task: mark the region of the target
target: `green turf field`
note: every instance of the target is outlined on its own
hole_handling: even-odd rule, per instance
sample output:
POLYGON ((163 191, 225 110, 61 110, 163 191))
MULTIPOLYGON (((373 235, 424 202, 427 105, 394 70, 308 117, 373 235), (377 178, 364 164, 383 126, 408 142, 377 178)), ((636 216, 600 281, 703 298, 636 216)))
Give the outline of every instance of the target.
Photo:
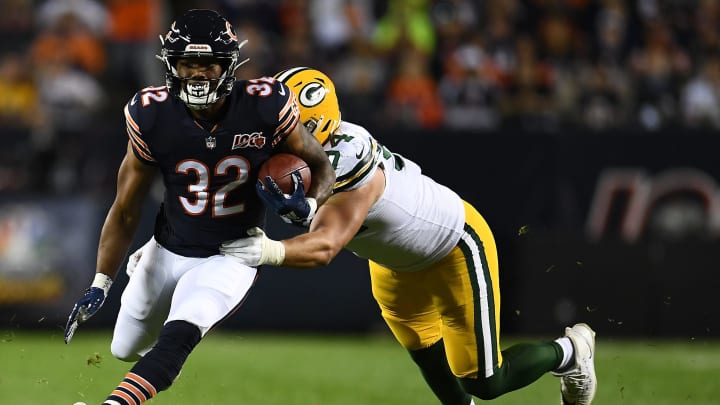
MULTIPOLYGON (((228 404, 278 405, 437 405, 405 351, 388 336, 315 336, 261 335, 236 332, 224 332, 208 336, 190 357, 180 377, 170 390, 161 393, 149 403, 160 405, 228 404)), ((80 329, 70 345, 63 344, 61 332, 36 332, 0 331, 0 405, 72 405, 76 400, 99 405, 131 366, 113 358, 109 352, 110 334, 80 329)), ((720 404, 720 341, 624 342, 598 337, 596 364, 599 382, 595 405, 631 404, 635 405, 720 404)), ((532 385, 491 402, 495 404, 558 404, 559 380, 548 375, 532 385)))

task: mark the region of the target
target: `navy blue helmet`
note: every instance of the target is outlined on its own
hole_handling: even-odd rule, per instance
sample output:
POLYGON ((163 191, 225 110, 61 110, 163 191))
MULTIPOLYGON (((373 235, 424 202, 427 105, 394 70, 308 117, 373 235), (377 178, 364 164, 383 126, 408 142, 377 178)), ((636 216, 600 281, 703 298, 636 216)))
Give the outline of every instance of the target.
POLYGON ((166 66, 166 85, 170 93, 179 98, 189 107, 195 109, 203 109, 230 93, 235 79, 234 75, 237 68, 249 59, 240 61, 240 49, 248 40, 239 43, 234 29, 229 21, 213 10, 203 9, 191 9, 173 22, 166 35, 160 37, 162 45, 161 54, 157 56, 166 66), (188 78, 179 77, 176 68, 178 59, 194 57, 215 59, 224 68, 221 78, 202 81, 194 80, 188 84, 188 78))

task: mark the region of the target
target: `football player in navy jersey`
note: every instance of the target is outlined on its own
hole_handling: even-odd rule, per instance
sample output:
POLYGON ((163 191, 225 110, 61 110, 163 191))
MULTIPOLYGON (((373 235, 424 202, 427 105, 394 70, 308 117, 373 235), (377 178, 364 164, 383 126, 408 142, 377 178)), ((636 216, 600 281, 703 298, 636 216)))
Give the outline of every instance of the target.
MULTIPOLYGON (((274 76, 295 92, 301 113, 301 120, 322 144, 336 172, 334 192, 310 224, 309 232, 281 241, 271 240, 258 227, 248 230, 252 236, 223 244, 220 252, 237 257, 241 263, 253 266, 268 264, 290 267, 310 267, 328 264, 344 247, 369 261, 372 292, 391 331, 419 367, 427 383, 443 405, 467 405, 473 403, 472 395, 489 400, 530 384, 549 372, 561 378, 561 404, 587 405, 592 402, 596 389, 594 363, 595 333, 588 325, 581 323, 565 328, 565 335, 553 341, 517 344, 500 350, 500 311, 499 260, 492 231, 480 213, 453 191, 423 174, 421 168, 411 160, 387 149, 362 127, 342 120, 333 82, 324 73, 305 67, 295 67, 274 76)), ((270 187, 259 187, 263 201, 282 201, 285 197, 270 187)))
POLYGON ((303 192, 285 196, 276 207, 291 221, 302 223, 311 220, 318 206, 329 197, 336 176, 320 144, 299 122, 299 113, 293 93, 282 83, 270 77, 235 81, 235 70, 247 60, 240 61, 240 43, 231 24, 214 10, 192 9, 178 18, 163 38, 159 58, 166 66, 166 86, 144 88, 134 95, 123 109, 129 138, 127 151, 118 173, 117 193, 101 232, 97 256, 97 271, 93 282, 73 308, 65 328, 65 342, 69 343, 79 323, 86 321, 101 307, 135 234, 144 201, 157 174, 161 174, 165 190, 164 198, 157 214, 153 238, 144 247, 144 253, 123 293, 110 350, 118 359, 137 362, 103 403, 111 405, 141 404, 170 386, 179 373, 187 357, 204 335, 239 308, 256 280, 258 270, 218 253, 221 242, 247 235, 248 229, 264 225, 266 207, 258 198, 255 185, 259 168, 271 155, 280 151, 296 154, 309 164, 313 180, 306 197, 303 192))

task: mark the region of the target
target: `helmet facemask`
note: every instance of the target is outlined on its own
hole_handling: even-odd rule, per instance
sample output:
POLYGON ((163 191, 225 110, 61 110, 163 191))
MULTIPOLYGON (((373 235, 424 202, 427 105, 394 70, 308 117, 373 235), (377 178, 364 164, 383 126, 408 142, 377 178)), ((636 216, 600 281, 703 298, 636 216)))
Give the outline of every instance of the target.
POLYGON ((247 59, 241 63, 237 61, 239 52, 236 53, 230 57, 222 57, 207 55, 188 56, 176 57, 174 56, 165 58, 167 72, 166 73, 166 85, 171 94, 179 98, 191 109, 204 109, 211 105, 231 92, 235 79, 234 73, 241 64, 247 61, 247 59), (177 70, 177 64, 180 59, 195 57, 211 60, 207 63, 218 63, 222 68, 222 75, 218 78, 188 77, 181 77, 177 70))
POLYGON ((248 40, 238 43, 237 37, 230 23, 214 11, 208 10, 190 10, 174 23, 165 36, 160 36, 162 46, 161 54, 157 56, 164 64, 166 69, 166 85, 170 93, 183 101, 189 108, 197 110, 205 109, 230 93, 234 83, 236 69, 250 59, 240 60, 240 49, 248 40), (209 78, 182 77, 178 74, 177 65, 179 60, 188 58, 203 58, 212 60, 212 63, 217 63, 223 68, 220 78, 209 78))

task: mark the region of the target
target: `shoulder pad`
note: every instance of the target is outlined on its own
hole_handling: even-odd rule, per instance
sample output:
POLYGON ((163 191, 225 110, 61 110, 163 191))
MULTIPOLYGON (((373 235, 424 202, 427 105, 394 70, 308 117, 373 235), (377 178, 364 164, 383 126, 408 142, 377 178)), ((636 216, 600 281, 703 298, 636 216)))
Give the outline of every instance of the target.
POLYGON ((381 147, 373 137, 365 131, 357 131, 347 126, 341 125, 337 132, 331 136, 325 146, 326 151, 336 172, 336 181, 334 187, 334 192, 346 191, 358 188, 370 181, 380 162, 381 147))
POLYGON ((273 142, 274 146, 291 133, 299 121, 300 114, 292 92, 286 85, 275 79, 270 77, 262 77, 260 78, 244 81, 242 83, 245 93, 256 98, 255 104, 258 113, 262 120, 268 125, 275 128, 273 142))
POLYGON ((141 90, 135 94, 133 96, 124 107, 124 113, 126 124, 126 129, 136 155, 139 159, 148 163, 155 163, 156 161, 151 152, 148 146, 145 138, 155 125, 159 105, 170 101, 170 95, 164 85, 159 87, 148 87, 141 90))

